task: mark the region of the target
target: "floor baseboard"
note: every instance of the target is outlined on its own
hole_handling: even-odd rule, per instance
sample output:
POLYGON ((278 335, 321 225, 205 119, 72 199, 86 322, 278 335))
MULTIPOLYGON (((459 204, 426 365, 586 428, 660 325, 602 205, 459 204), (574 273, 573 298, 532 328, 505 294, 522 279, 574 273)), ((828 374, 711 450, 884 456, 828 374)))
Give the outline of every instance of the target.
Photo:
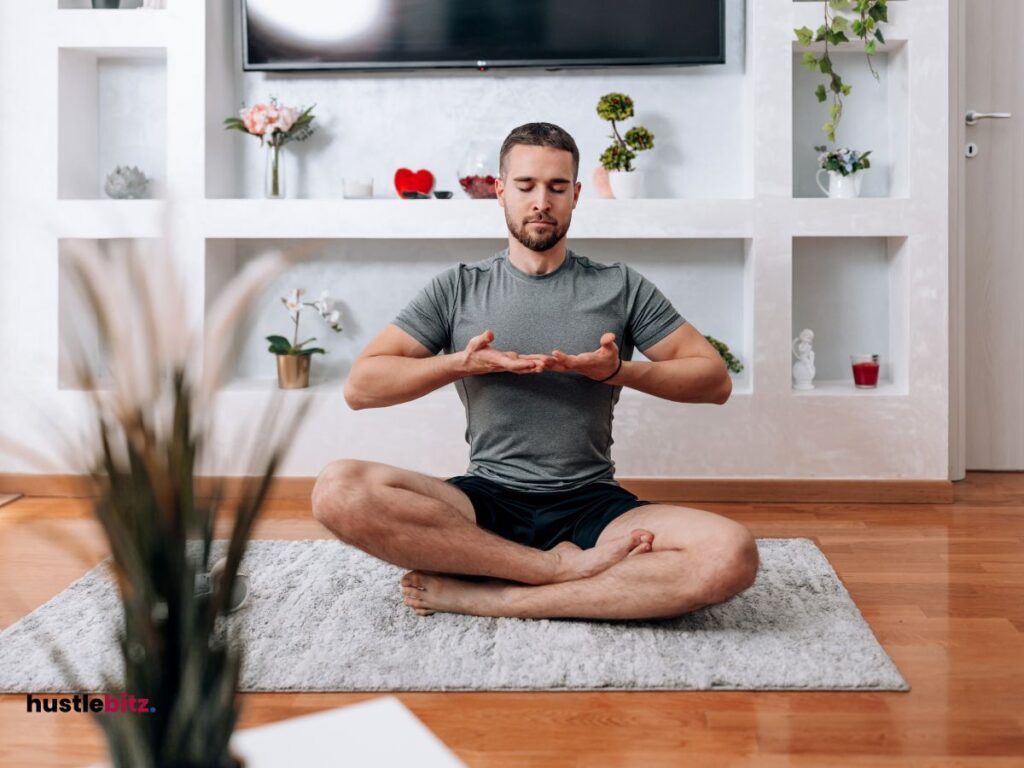
MULTIPOLYGON (((619 477, 621 485, 644 500, 669 502, 786 502, 869 503, 907 503, 946 504, 953 502, 953 483, 945 479, 873 479, 707 478, 635 478, 619 477)), ((0 474, 0 494, 22 494, 26 496, 63 497, 82 498, 91 495, 90 477, 82 475, 0 474)), ((315 477, 277 477, 272 484, 267 497, 274 499, 309 498, 315 481, 315 477)), ((245 477, 201 477, 199 481, 199 494, 206 495, 219 483, 223 483, 225 497, 239 495, 245 477)))

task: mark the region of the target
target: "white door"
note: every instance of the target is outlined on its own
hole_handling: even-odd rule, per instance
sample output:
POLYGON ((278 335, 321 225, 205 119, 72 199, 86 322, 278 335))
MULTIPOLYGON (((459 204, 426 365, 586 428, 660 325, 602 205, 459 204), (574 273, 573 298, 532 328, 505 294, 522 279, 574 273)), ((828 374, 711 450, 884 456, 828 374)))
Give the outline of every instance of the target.
POLYGON ((964 46, 960 119, 964 141, 977 147, 974 157, 963 156, 963 256, 964 319, 963 327, 965 464, 967 469, 1024 470, 1024 54, 1020 45, 1024 37, 1024 3, 1019 0, 966 0, 961 11, 964 46), (969 125, 965 114, 971 110, 981 113, 1010 113, 1011 117, 982 118, 969 125))

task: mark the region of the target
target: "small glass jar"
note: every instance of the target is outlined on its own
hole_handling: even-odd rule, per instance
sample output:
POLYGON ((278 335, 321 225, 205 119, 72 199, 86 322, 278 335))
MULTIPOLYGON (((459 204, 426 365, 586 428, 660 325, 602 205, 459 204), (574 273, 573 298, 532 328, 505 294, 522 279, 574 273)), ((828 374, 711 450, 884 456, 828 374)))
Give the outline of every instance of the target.
POLYGON ((877 388, 880 367, 879 358, 879 354, 858 354, 850 356, 855 388, 877 388))
POLYGON ((498 178, 499 155, 500 149, 494 142, 483 140, 471 140, 458 168, 458 178, 460 186, 469 197, 476 199, 497 198, 494 181, 498 178))

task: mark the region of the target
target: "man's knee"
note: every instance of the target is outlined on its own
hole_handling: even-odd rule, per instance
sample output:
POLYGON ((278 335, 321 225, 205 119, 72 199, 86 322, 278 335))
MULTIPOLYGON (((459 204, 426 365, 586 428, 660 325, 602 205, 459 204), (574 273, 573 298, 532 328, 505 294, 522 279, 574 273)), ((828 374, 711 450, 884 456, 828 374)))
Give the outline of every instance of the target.
POLYGON ((319 522, 343 538, 358 536, 365 527, 367 504, 371 480, 367 462, 350 459, 340 459, 330 463, 318 474, 311 496, 313 517, 319 522))
POLYGON ((743 525, 738 525, 720 539, 718 550, 718 565, 714 582, 711 586, 712 595, 718 603, 726 600, 752 586, 756 579, 759 567, 759 553, 755 539, 743 525))

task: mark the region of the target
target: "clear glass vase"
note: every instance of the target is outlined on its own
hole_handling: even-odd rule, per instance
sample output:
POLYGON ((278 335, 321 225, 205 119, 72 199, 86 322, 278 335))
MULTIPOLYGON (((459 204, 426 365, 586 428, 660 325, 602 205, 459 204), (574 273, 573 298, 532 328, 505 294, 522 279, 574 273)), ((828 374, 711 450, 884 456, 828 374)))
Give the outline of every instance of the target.
POLYGON ((266 142, 267 151, 265 181, 265 197, 270 199, 285 198, 284 160, 282 147, 279 142, 266 142))
POLYGON ((496 198, 495 181, 498 175, 500 143, 490 140, 471 140, 468 145, 458 168, 458 179, 460 185, 468 196, 475 199, 488 198, 496 198))

